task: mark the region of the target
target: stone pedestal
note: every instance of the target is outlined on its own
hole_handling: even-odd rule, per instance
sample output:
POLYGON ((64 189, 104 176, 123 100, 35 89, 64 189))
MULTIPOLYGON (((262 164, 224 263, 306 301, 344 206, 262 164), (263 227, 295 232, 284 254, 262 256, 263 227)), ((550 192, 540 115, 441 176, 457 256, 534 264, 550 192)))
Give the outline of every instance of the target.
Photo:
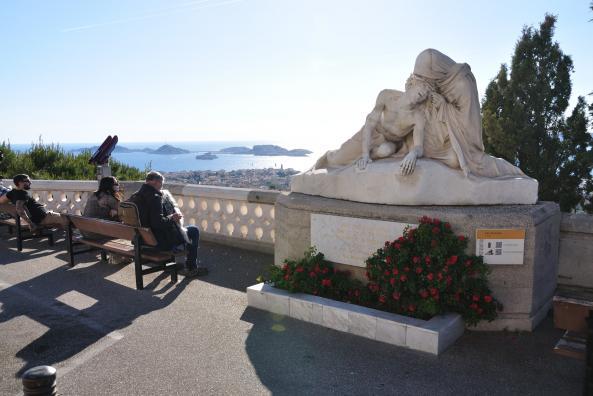
MULTIPOLYGON (((551 304, 557 281, 560 211, 557 203, 541 202, 531 205, 461 206, 400 206, 362 203, 321 197, 297 193, 279 196, 276 203, 276 221, 275 264, 280 265, 284 259, 299 259, 311 244, 311 216, 316 214, 411 224, 417 224, 422 216, 427 216, 451 223, 455 233, 465 235, 469 238, 468 253, 475 253, 477 229, 525 229, 525 236, 523 265, 491 265, 492 271, 489 278, 493 294, 505 307, 497 320, 490 323, 484 322, 478 326, 477 330, 518 330, 531 331, 545 316, 551 304)), ((360 276, 364 270, 364 262, 357 267, 350 267, 360 276)), ((384 240, 393 240, 396 235, 386 235, 384 240)))

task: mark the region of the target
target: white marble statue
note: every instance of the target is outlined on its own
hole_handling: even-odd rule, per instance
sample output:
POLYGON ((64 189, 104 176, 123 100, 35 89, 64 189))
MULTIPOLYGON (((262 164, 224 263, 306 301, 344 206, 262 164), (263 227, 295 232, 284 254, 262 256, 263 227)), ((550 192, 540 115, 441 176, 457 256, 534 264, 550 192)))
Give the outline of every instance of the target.
POLYGON ((371 161, 394 156, 405 156, 400 163, 401 176, 411 175, 414 171, 417 159, 423 157, 437 160, 454 169, 461 169, 466 177, 471 174, 484 177, 524 176, 523 171, 502 159, 493 157, 484 152, 479 101, 476 82, 468 64, 455 62, 437 50, 427 49, 418 55, 413 73, 406 82, 405 92, 394 90, 384 90, 379 94, 374 110, 368 115, 363 128, 338 149, 329 151, 318 160, 313 169, 319 169, 355 165, 358 170, 364 170, 371 161))
POLYGON ((521 170, 503 159, 493 157, 484 152, 479 101, 475 79, 468 64, 457 63, 439 51, 428 49, 418 55, 412 75, 407 80, 404 92, 396 90, 382 90, 362 129, 337 149, 329 151, 317 160, 313 168, 291 178, 291 192, 362 202, 399 205, 482 205, 505 204, 533 204, 537 201, 538 181, 525 176, 521 170))

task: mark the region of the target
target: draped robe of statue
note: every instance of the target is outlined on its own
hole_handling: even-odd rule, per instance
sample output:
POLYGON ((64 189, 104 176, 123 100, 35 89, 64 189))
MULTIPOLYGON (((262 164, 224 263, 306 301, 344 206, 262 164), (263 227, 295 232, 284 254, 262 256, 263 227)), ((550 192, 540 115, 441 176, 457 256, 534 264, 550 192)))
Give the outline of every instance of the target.
MULTIPOLYGON (((432 83, 445 100, 440 106, 427 113, 429 120, 429 125, 426 133, 441 140, 444 147, 447 136, 452 148, 456 154, 461 168, 466 175, 472 174, 485 177, 516 176, 524 176, 523 171, 504 160, 485 154, 482 136, 482 129, 479 98, 475 78, 468 64, 464 63, 457 63, 439 51, 432 49, 427 49, 419 54, 415 62, 414 73, 432 83)), ((427 152, 426 157, 438 159, 439 153, 432 154, 427 152)))

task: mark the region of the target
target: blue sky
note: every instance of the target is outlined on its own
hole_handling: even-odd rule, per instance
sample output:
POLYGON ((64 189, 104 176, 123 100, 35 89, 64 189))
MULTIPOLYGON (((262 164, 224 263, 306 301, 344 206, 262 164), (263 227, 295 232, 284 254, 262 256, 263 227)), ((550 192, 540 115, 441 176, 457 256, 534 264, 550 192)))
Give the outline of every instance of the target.
POLYGON ((593 91, 593 24, 589 1, 444 1, 262 0, 85 0, 4 0, 0 7, 0 140, 9 139, 14 143, 29 143, 42 135, 45 142, 100 142, 109 133, 117 133, 122 141, 252 140, 284 142, 288 146, 309 146, 341 142, 357 131, 373 106, 377 93, 384 88, 402 88, 413 67, 415 56, 425 48, 437 48, 457 61, 470 63, 476 77, 481 96, 503 62, 508 64, 523 25, 539 25, 547 11, 558 16, 555 38, 574 61, 573 98, 593 91))

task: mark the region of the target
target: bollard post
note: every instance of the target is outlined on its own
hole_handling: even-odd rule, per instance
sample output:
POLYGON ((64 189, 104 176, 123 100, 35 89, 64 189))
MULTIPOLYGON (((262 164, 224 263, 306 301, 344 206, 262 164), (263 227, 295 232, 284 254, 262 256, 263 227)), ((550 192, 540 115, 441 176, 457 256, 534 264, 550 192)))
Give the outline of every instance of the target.
POLYGON ((49 366, 38 366, 30 369, 25 372, 22 377, 23 389, 24 396, 57 396, 56 379, 56 368, 49 366))

